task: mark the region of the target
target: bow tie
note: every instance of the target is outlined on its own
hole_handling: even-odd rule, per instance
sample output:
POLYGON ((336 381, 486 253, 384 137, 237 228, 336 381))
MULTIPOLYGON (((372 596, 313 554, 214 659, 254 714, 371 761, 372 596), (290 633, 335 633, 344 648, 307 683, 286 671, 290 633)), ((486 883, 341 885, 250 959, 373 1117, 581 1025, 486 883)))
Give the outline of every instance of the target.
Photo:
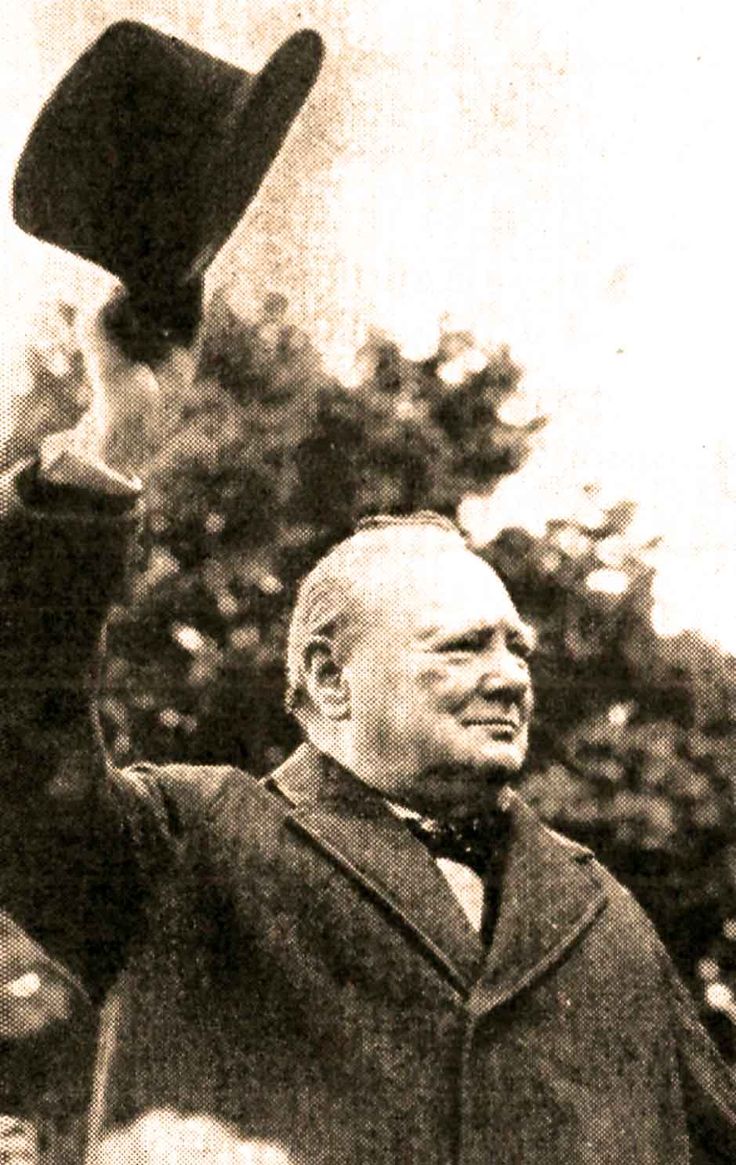
POLYGON ((481 818, 471 818, 458 821, 440 821, 432 818, 411 816, 404 817, 404 823, 413 835, 422 842, 434 857, 442 857, 465 864, 483 878, 487 875, 493 859, 501 859, 504 851, 508 827, 507 815, 497 811, 481 818))

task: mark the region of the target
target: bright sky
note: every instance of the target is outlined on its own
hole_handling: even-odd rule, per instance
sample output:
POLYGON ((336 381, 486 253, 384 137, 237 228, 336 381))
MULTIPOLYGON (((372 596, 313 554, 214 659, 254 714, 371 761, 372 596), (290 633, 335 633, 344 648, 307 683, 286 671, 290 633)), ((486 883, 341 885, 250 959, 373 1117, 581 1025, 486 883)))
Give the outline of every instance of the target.
MULTIPOLYGON (((736 437, 732 426, 736 173, 730 157, 736 92, 731 5, 702 0, 408 0, 164 0, 158 4, 35 0, 24 7, 5 4, 2 77, 6 116, 0 171, 8 191, 15 159, 40 102, 74 57, 108 20, 123 15, 150 19, 252 69, 301 22, 322 30, 331 53, 314 100, 329 131, 316 144, 295 133, 214 277, 232 277, 239 292, 255 298, 266 289, 283 290, 325 347, 333 367, 347 375, 361 329, 373 322, 395 332, 409 355, 429 349, 445 312, 488 342, 507 342, 526 369, 525 390, 553 418, 535 459, 495 496, 487 514, 488 527, 520 521, 535 525, 573 508, 586 481, 599 480, 606 495, 638 500, 645 532, 664 534, 657 619, 664 630, 694 624, 736 651, 736 437)), ((6 210, 1 227, 8 272, 0 290, 0 318, 9 380, 31 314, 50 289, 71 283, 81 295, 90 275, 19 234, 6 210)))

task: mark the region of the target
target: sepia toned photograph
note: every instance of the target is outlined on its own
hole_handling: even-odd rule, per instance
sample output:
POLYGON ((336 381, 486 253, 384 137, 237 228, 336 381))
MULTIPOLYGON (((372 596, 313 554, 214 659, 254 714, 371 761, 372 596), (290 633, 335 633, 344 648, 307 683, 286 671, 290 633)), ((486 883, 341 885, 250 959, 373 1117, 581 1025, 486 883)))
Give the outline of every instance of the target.
POLYGON ((729 6, 565 0, 32 0, 4 11, 0 449, 0 1165, 732 1165, 736 1149, 736 460, 731 352, 736 188, 730 158, 735 87, 729 6))

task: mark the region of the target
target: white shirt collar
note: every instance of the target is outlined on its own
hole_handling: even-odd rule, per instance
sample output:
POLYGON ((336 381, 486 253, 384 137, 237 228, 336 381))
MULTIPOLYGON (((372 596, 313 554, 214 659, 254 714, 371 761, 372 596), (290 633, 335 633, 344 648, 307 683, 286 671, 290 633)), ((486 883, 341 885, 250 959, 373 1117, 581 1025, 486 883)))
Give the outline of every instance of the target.
MULTIPOLYGON (((470 923, 476 932, 480 933, 482 924, 484 901, 484 886, 482 878, 472 869, 464 863, 443 857, 433 858, 470 923)), ((407 807, 385 799, 388 809, 397 817, 403 820, 421 820, 423 815, 407 807)))

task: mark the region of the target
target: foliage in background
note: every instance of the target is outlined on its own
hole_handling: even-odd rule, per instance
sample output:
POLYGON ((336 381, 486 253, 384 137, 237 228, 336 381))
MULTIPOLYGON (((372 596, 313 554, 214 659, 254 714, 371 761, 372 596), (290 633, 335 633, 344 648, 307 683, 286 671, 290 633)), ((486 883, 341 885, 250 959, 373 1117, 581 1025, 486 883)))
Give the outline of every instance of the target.
MULTIPOLYGON (((389 340, 375 335, 358 356, 356 386, 348 388, 326 373, 309 339, 289 322, 285 302, 273 296, 257 320, 243 321, 218 299, 209 312, 198 381, 180 405, 150 474, 147 551, 126 605, 113 610, 103 717, 114 754, 121 763, 135 757, 235 763, 260 773, 283 758, 298 738, 282 708, 285 626, 298 578, 367 512, 432 508, 452 515, 467 493, 490 493, 497 481, 523 464, 539 422, 515 426, 508 418, 521 373, 505 348, 482 353, 467 333, 445 333, 431 360, 407 361, 389 340)), ((589 845, 627 883, 649 911, 691 986, 710 1003, 712 1026, 732 1055, 736 1015, 736 865, 733 762, 736 727, 736 668, 734 661, 692 633, 664 640, 652 630, 652 550, 633 539, 629 502, 604 510, 590 492, 586 515, 550 522, 543 536, 507 529, 483 552, 505 578, 518 605, 538 631, 536 670, 537 713, 524 791, 552 824, 589 845)))
POLYGON ((535 674, 537 705, 529 768, 522 792, 555 827, 589 846, 618 875, 650 913, 685 978, 710 1013, 711 1024, 727 1053, 736 1058, 734 993, 736 989, 736 815, 734 808, 736 741, 736 661, 691 632, 671 638, 659 637, 652 628, 652 545, 639 546, 630 533, 634 508, 626 502, 605 511, 590 496, 587 517, 551 522, 540 539, 518 530, 505 530, 485 552, 538 632, 535 674))
POLYGON ((410 511, 424 506, 452 515, 466 492, 488 486, 523 463, 536 422, 521 426, 503 422, 503 406, 515 393, 521 373, 505 348, 483 354, 463 332, 443 335, 434 357, 420 363, 405 360, 390 341, 375 335, 358 355, 359 383, 350 389, 326 373, 306 336, 288 322, 284 301, 273 296, 256 322, 244 322, 221 301, 213 303, 204 340, 199 378, 149 478, 150 558, 127 607, 114 613, 110 637, 110 693, 103 706, 116 755, 235 762, 260 772, 283 757, 297 737, 282 708, 285 624, 298 581, 322 551, 350 531, 365 513, 410 511))

